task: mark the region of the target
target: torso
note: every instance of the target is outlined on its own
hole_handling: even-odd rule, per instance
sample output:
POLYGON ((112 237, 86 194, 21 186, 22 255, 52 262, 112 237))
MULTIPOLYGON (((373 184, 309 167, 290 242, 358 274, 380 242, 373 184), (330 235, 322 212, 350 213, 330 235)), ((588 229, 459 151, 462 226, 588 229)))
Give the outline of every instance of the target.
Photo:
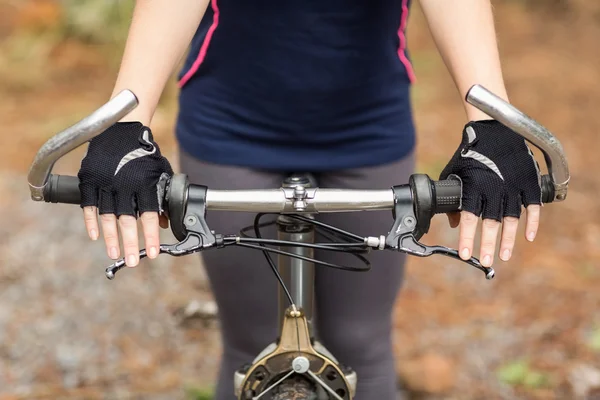
POLYGON ((409 88, 413 73, 405 48, 405 28, 408 11, 407 0, 213 0, 193 40, 190 54, 181 73, 181 106, 177 134, 182 147, 191 154, 206 161, 259 168, 289 170, 295 169, 314 170, 349 168, 395 161, 410 152, 414 145, 414 131, 409 99, 409 88))

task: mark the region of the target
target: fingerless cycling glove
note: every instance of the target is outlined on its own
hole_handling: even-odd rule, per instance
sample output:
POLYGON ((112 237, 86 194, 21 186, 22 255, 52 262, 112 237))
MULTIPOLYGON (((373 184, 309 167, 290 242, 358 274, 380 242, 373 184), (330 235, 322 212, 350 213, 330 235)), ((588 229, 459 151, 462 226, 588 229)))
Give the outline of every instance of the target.
POLYGON ((448 164, 441 173, 440 178, 457 177, 462 181, 462 210, 471 212, 486 219, 493 219, 499 221, 505 216, 520 217, 521 205, 541 204, 541 192, 539 167, 524 139, 519 135, 499 122, 491 120, 471 122, 464 127, 462 142, 448 164))
POLYGON ((162 156, 158 145, 154 142, 151 130, 139 122, 126 122, 115 124, 104 132, 90 141, 86 156, 82 161, 79 173, 81 198, 81 207, 90 206, 98 206, 100 214, 132 215, 136 216, 147 211, 160 211, 160 200, 157 185, 160 179, 173 174, 170 164, 166 158, 162 156))

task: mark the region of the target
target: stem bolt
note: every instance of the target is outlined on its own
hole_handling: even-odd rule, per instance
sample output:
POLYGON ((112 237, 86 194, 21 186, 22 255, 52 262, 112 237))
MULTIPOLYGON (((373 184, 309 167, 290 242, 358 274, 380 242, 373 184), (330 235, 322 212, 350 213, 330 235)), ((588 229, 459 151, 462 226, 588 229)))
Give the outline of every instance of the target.
POLYGON ((185 218, 185 225, 189 227, 194 225, 197 223, 197 219, 195 216, 191 215, 185 218))

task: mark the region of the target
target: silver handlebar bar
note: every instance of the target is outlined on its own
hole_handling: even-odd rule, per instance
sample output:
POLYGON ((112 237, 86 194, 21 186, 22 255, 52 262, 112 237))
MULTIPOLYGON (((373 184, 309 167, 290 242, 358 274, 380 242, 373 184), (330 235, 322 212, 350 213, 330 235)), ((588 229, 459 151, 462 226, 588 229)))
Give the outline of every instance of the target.
POLYGON ((214 211, 238 211, 258 213, 300 213, 304 212, 313 213, 342 212, 379 210, 392 210, 394 206, 394 195, 392 189, 380 190, 365 190, 310 188, 298 189, 307 194, 303 197, 298 196, 298 191, 292 188, 281 188, 279 189, 251 190, 216 190, 208 189, 206 195, 206 209, 214 211))

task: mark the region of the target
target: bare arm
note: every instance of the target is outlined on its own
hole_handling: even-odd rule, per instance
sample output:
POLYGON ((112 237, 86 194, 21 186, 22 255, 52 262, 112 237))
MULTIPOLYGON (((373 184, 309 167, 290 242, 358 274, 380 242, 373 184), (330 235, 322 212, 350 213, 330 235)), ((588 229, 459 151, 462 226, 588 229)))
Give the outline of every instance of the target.
POLYGON ((207 8, 209 0, 137 0, 124 54, 114 90, 113 95, 124 89, 131 89, 138 97, 140 104, 126 119, 130 121, 139 121, 148 126, 151 120, 162 93, 169 77, 185 52, 207 8))
MULTIPOLYGON (((124 89, 131 89, 139 99, 139 106, 123 119, 125 121, 138 121, 147 126, 149 125, 167 81, 186 50, 207 8, 209 0, 137 0, 124 54, 113 95, 124 89)), ((117 217, 113 214, 103 214, 101 218, 103 235, 105 240, 107 253, 113 259, 120 257, 119 230, 122 238, 127 265, 134 266, 139 263, 138 233, 136 220, 133 216, 123 215, 118 219, 119 231, 117 227, 117 217)), ((147 253, 150 258, 154 258, 158 255, 159 239, 159 220, 157 212, 145 212, 141 216, 147 253)), ((88 235, 94 240, 98 239, 99 233, 96 207, 85 207, 83 211, 88 235)))
MULTIPOLYGON (((508 101, 500 64, 491 4, 489 0, 420 0, 430 30, 440 53, 462 97, 469 120, 491 119, 486 114, 468 104, 464 100, 466 93, 473 84, 481 84, 502 98, 508 101)), ((460 229, 459 250, 462 258, 467 259, 472 255, 478 219, 475 215, 468 212, 462 212, 460 218, 460 229)), ((480 257, 484 265, 490 266, 493 261, 500 223, 493 220, 483 220, 480 257)), ((500 247, 500 258, 506 261, 511 257, 518 225, 518 218, 506 217, 503 222, 502 237, 500 247)), ((527 209, 527 225, 525 230, 528 240, 534 240, 538 227, 540 207, 536 205, 530 205, 527 209)), ((456 226, 459 222, 457 216, 450 216, 451 225, 456 226)))
MULTIPOLYGON (((455 0, 451 2, 444 0, 420 0, 421 5, 436 45, 464 101, 466 93, 471 86, 477 83, 481 84, 499 96, 507 100, 507 96, 500 64, 491 5, 489 0, 455 0)), ((490 117, 465 102, 465 109, 470 120, 489 119, 490 117)))

